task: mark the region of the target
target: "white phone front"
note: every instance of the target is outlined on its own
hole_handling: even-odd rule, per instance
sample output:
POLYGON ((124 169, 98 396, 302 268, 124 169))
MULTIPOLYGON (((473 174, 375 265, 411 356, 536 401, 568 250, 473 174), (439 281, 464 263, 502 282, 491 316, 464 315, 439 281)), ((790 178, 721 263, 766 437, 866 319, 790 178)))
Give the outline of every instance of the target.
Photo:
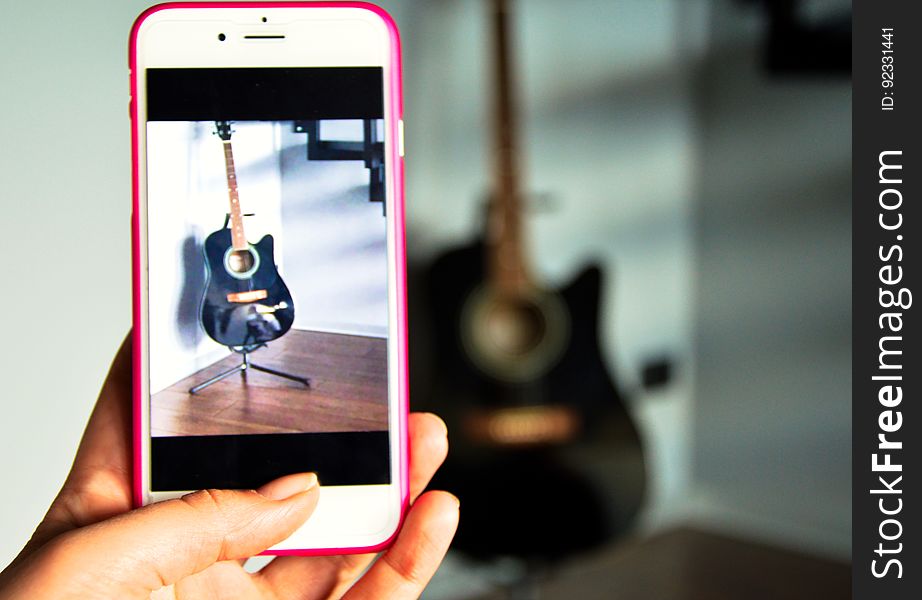
POLYGON ((383 548, 395 535, 407 505, 406 422, 407 404, 403 176, 399 44, 393 21, 377 7, 360 3, 223 3, 156 6, 137 18, 130 42, 134 183, 133 247, 134 253, 135 494, 140 505, 207 488, 252 489, 288 473, 315 471, 321 483, 320 502, 308 523, 269 553, 367 552, 383 548))

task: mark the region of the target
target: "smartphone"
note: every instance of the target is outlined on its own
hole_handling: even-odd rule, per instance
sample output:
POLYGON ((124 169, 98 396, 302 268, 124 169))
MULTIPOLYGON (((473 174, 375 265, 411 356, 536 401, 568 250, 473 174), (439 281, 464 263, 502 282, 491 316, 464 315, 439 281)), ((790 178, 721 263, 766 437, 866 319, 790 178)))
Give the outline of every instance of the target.
POLYGON ((139 506, 206 488, 252 489, 286 474, 313 470, 321 481, 320 503, 307 523, 268 554, 323 554, 379 551, 394 538, 407 508, 407 376, 401 77, 398 34, 393 20, 377 6, 353 2, 168 3, 148 9, 136 20, 129 40, 133 167, 133 313, 135 500, 139 506))

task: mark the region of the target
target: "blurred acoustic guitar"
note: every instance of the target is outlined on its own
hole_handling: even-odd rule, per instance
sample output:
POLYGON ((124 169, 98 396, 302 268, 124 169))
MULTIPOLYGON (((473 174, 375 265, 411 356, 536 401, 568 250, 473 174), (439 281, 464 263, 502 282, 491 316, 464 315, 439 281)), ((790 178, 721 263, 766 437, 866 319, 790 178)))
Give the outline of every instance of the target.
POLYGON ((426 312, 425 339, 411 374, 424 367, 413 397, 419 408, 433 409, 448 421, 451 452, 435 483, 459 495, 465 512, 455 546, 477 556, 513 555, 548 560, 603 543, 629 527, 642 501, 645 477, 640 438, 601 356, 598 337, 601 269, 589 265, 561 290, 549 289, 536 278, 528 265, 523 234, 523 192, 520 186, 508 36, 508 14, 505 0, 492 0, 495 44, 494 128, 494 183, 482 239, 439 256, 423 276, 418 315, 426 312))

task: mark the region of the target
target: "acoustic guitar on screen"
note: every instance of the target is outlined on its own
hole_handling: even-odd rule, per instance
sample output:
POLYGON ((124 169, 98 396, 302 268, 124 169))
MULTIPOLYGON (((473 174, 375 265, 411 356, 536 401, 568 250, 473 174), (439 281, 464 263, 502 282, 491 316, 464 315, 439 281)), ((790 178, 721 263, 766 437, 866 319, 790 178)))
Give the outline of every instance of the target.
POLYGON ((294 307, 291 294, 278 272, 274 257, 274 238, 269 233, 255 244, 248 243, 244 230, 244 217, 240 203, 231 141, 232 131, 230 121, 216 121, 215 133, 223 143, 230 208, 223 227, 212 233, 205 239, 204 248, 207 276, 207 282, 201 305, 201 324, 208 335, 218 343, 233 348, 248 351, 281 337, 291 328, 294 318, 294 307))

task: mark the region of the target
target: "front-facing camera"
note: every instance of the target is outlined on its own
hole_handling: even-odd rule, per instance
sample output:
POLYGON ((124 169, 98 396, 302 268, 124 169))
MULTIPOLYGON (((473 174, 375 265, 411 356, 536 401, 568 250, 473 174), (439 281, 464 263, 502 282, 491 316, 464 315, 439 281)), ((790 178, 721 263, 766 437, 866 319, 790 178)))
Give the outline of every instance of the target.
POLYGON ((226 40, 226 35, 223 33, 219 33, 218 36, 217 35, 219 41, 223 41, 222 42, 226 40))

